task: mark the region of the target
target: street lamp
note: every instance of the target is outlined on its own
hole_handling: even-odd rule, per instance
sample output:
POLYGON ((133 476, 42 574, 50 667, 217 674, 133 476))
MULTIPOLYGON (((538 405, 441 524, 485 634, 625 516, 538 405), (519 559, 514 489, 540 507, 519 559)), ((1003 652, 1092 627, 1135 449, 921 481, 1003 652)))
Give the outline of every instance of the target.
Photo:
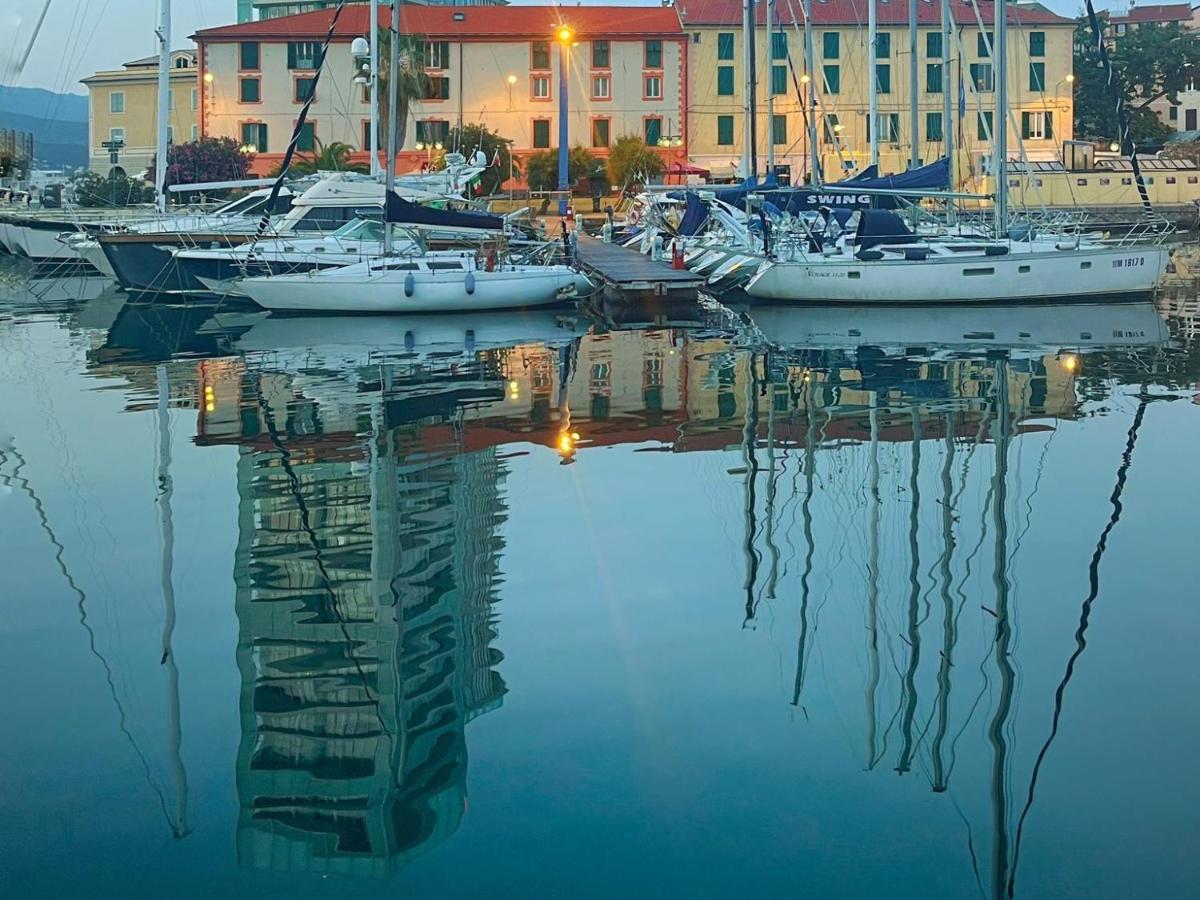
POLYGON ((508 111, 512 113, 513 107, 513 89, 518 80, 517 76, 514 74, 509 74, 506 79, 508 91, 508 111))
POLYGON ((559 216, 565 216, 567 211, 569 183, 568 176, 568 121, 569 52, 576 35, 574 30, 569 24, 561 23, 555 31, 555 38, 559 45, 559 120, 558 189, 560 193, 559 208, 559 216))

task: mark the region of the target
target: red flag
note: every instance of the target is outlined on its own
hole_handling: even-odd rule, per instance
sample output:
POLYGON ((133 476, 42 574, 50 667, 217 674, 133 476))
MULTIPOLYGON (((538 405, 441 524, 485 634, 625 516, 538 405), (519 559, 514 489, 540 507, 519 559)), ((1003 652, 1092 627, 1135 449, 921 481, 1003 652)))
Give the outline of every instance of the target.
POLYGON ((490 164, 492 166, 498 166, 500 161, 500 155, 498 147, 495 151, 494 156, 490 164))

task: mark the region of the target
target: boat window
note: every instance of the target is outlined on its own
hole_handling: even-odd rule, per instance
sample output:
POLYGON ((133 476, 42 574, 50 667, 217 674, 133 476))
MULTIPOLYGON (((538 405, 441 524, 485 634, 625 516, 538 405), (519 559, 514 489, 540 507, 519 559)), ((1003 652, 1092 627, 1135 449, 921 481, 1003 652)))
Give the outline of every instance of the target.
POLYGON ((1028 265, 1023 265, 1018 268, 1019 273, 1023 274, 1031 272, 1031 267, 1028 265))
POLYGON ((417 271, 418 267, 415 263, 409 262, 402 263, 396 262, 378 266, 372 266, 372 271, 381 271, 385 270, 392 271, 417 271))
POLYGON ((461 261, 457 261, 453 262, 429 262, 428 267, 431 271, 454 270, 461 271, 462 267, 461 261))
POLYGON ((962 274, 965 276, 970 276, 991 275, 995 273, 995 268, 987 267, 985 268, 970 268, 964 269, 962 274))
POLYGON ((848 279, 861 279, 861 272, 852 270, 847 273, 848 279))
POLYGON ((1087 186, 1088 182, 1087 178, 1077 178, 1077 186, 1087 186))
POLYGON ((1165 180, 1167 184, 1176 184, 1177 180, 1175 176, 1167 176, 1165 180))
POLYGON ((331 231, 347 223, 355 218, 355 209, 351 207, 338 206, 322 207, 312 206, 306 208, 299 217, 295 219, 292 228, 297 231, 331 231))
POLYGON ((1092 263, 1089 261, 1085 261, 1080 264, 1081 269, 1089 269, 1092 267, 1092 263))
POLYGON ((969 245, 949 244, 944 247, 954 253, 977 253, 982 252, 986 249, 981 245, 969 245))

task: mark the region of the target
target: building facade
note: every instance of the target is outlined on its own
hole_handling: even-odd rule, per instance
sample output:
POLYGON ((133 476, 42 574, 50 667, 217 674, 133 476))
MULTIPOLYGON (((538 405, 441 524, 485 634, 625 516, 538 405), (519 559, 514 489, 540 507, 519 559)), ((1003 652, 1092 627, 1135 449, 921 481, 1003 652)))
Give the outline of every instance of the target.
MULTIPOLYGON (((428 88, 425 97, 413 102, 399 159, 402 169, 431 160, 437 143, 445 149, 452 127, 481 122, 511 141, 516 159, 558 146, 562 50, 555 35, 565 23, 574 36, 567 49, 568 141, 603 157, 620 135, 637 134, 653 145, 672 136, 679 138, 663 153, 673 159, 686 159, 688 45, 673 7, 456 7, 407 5, 402 10, 402 33, 420 37, 428 88)), ((201 66, 200 134, 231 137, 256 148, 255 171, 266 172, 280 160, 312 84, 332 10, 203 30, 196 34, 201 66)), ((369 7, 358 3, 343 10, 299 145, 302 150, 337 141, 355 148, 359 161, 368 155, 369 94, 352 80, 355 71, 349 43, 369 32, 369 7)), ((380 24, 390 21, 390 9, 380 9, 380 24)))
MULTIPOLYGON (((156 150, 159 58, 154 56, 125 63, 121 69, 100 71, 82 80, 89 90, 89 169, 106 174, 114 167, 106 142, 124 142, 118 152, 116 165, 130 175, 137 175, 149 168, 155 157, 156 150)), ((178 50, 171 53, 170 100, 168 119, 168 140, 182 142, 199 138, 199 97, 196 52, 189 50, 178 50)))
MULTIPOLYGON (((808 174, 807 95, 810 74, 815 84, 818 149, 826 179, 863 169, 869 159, 869 55, 865 9, 848 0, 813 3, 814 73, 806 68, 802 17, 786 4, 779 5, 776 34, 769 34, 762 3, 756 40, 758 169, 764 172, 769 140, 773 142, 777 164, 790 166, 794 183, 808 174), (768 121, 767 95, 774 95, 774 121, 768 121)), ((945 128, 952 127, 958 144, 960 173, 979 167, 989 148, 995 123, 995 71, 991 45, 994 5, 980 3, 981 30, 972 5, 955 1, 949 71, 943 70, 940 5, 922 0, 918 5, 918 121, 916 139, 919 159, 929 163, 943 154, 945 128), (944 122, 944 93, 950 92, 953 123, 944 122)), ((689 39, 689 145, 692 160, 718 174, 731 174, 739 167, 744 139, 742 126, 745 68, 741 5, 735 0, 680 0, 679 12, 689 39)), ((1009 145, 1016 158, 1020 140, 1030 160, 1058 159, 1061 142, 1072 137, 1073 106, 1071 83, 1074 21, 1051 13, 1038 5, 1011 6, 1008 36, 1009 145)), ((908 3, 878 3, 877 83, 880 171, 900 171, 907 167, 914 138, 911 124, 908 3)))
MULTIPOLYGON (((271 0, 238 0, 237 5, 238 22, 241 23, 293 15, 329 8, 336 6, 336 0, 271 0)), ((506 5, 509 0, 404 0, 404 2, 422 5, 441 6, 473 6, 506 5)), ((347 0, 356 3, 365 3, 369 0, 347 0)))
MULTIPOLYGON (((1111 41, 1118 41, 1127 34, 1143 27, 1177 26, 1181 28, 1193 30, 1200 27, 1200 8, 1193 9, 1189 3, 1168 4, 1132 5, 1125 13, 1110 13, 1107 17, 1107 35, 1111 41)), ((1162 97, 1153 101, 1150 106, 1160 119, 1175 131, 1197 131, 1200 126, 1200 78, 1193 78, 1186 82, 1184 89, 1177 94, 1174 102, 1168 97, 1162 97)))

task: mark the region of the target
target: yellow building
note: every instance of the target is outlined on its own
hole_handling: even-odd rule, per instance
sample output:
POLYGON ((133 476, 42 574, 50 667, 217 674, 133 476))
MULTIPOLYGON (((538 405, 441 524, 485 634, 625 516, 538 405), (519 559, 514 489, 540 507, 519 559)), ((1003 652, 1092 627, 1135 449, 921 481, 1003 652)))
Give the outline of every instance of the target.
MULTIPOLYGON (((807 99, 809 75, 814 76, 819 149, 826 181, 860 169, 869 162, 867 6, 844 0, 813 3, 814 73, 806 69, 802 14, 798 5, 778 4, 776 35, 767 33, 764 3, 760 3, 756 42, 758 171, 765 170, 768 140, 773 140, 777 164, 790 166, 793 183, 801 181, 808 171, 807 99), (768 122, 767 95, 774 94, 774 122, 768 122)), ((940 3, 921 0, 918 5, 918 157, 926 163, 943 155, 944 92, 950 92, 960 173, 981 170, 995 123, 995 70, 990 53, 994 5, 981 3, 982 31, 971 5, 955 1, 949 71, 943 71, 940 3)), ((735 0, 679 0, 678 9, 689 40, 689 112, 687 141, 692 161, 718 174, 732 173, 743 156, 744 57, 741 4, 735 0)), ((1072 37, 1075 23, 1036 4, 1011 6, 1008 34, 1009 144, 1014 158, 1019 158, 1019 138, 1030 161, 1060 159, 1060 142, 1072 138, 1072 37)), ((878 2, 877 74, 881 172, 907 169, 912 145, 908 3, 878 2)))
MULTIPOLYGON (((125 63, 121 69, 101 71, 82 80, 89 90, 89 169, 106 174, 113 166, 105 142, 122 141, 124 146, 118 152, 117 165, 130 175, 137 175, 146 170, 154 160, 156 148, 159 57, 154 56, 125 63)), ((183 142, 199 137, 198 121, 199 101, 196 53, 190 50, 178 50, 171 53, 169 128, 168 139, 183 142)))

